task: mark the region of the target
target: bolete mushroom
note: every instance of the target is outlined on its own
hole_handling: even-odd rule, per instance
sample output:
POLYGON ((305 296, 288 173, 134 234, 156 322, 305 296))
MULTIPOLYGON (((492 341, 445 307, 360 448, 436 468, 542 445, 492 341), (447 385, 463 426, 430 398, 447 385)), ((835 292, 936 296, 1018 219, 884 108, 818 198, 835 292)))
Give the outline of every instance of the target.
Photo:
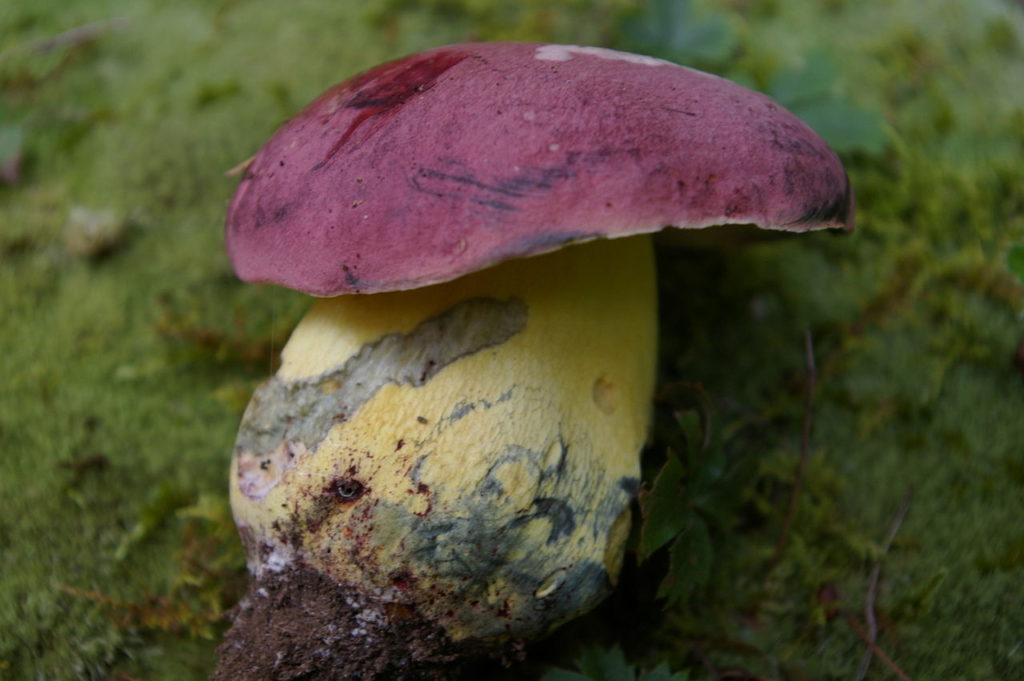
POLYGON ((691 229, 734 223, 795 232, 852 225, 850 185, 837 157, 813 131, 770 99, 720 78, 652 58, 593 47, 484 42, 442 47, 377 67, 329 90, 274 134, 247 168, 227 216, 227 246, 237 272, 244 280, 272 282, 325 298, 312 307, 283 349, 281 370, 258 389, 243 418, 232 464, 230 498, 253 578, 222 647, 218 678, 422 678, 463 654, 501 649, 546 632, 596 605, 616 582, 639 478, 639 452, 647 433, 655 369, 656 307, 652 251, 647 234, 669 226, 691 229))

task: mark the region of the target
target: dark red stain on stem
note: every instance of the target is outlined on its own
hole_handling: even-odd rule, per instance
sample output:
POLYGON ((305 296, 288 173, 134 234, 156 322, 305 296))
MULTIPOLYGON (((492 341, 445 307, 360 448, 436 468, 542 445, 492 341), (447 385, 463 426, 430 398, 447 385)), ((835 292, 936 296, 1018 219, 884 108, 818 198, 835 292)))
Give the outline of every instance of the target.
POLYGON ((433 87, 441 75, 467 58, 469 54, 453 51, 437 51, 425 56, 419 55, 381 65, 339 86, 339 90, 355 92, 343 105, 343 109, 357 109, 358 112, 345 131, 329 151, 324 162, 333 157, 363 124, 372 119, 378 123, 374 128, 401 109, 408 101, 433 87))
POLYGON ((433 505, 431 491, 428 485, 421 482, 417 484, 417 487, 415 491, 409 489, 409 494, 420 494, 425 496, 427 503, 427 507, 424 511, 415 513, 416 516, 423 518, 429 515, 432 511, 433 505))

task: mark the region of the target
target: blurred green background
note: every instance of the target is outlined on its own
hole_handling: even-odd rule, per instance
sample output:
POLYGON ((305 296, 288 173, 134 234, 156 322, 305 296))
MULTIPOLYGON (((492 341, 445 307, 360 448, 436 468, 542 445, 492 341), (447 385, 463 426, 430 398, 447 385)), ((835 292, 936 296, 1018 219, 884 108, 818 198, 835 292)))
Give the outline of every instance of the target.
POLYGON ((244 587, 244 565, 226 504, 226 467, 240 413, 307 303, 301 295, 235 281, 222 248, 222 217, 237 180, 225 173, 249 157, 283 120, 328 86, 386 59, 453 41, 507 39, 601 45, 646 53, 713 71, 770 94, 807 120, 843 155, 858 196, 858 231, 848 238, 822 234, 737 249, 662 248, 662 381, 655 441, 647 456, 647 480, 672 513, 645 498, 645 519, 679 536, 638 565, 649 546, 631 554, 620 590, 602 609, 537 646, 519 667, 477 670, 477 678, 556 679, 693 679, 1023 679, 1024 671, 1024 359, 1013 360, 1024 330, 1024 6, 1015 0, 428 0, 291 0, 8 0, 0 6, 0 664, 2 679, 202 680, 212 670, 224 614, 244 587), (870 640, 892 660, 864 662, 870 640), (817 371, 804 355, 810 339, 817 371))

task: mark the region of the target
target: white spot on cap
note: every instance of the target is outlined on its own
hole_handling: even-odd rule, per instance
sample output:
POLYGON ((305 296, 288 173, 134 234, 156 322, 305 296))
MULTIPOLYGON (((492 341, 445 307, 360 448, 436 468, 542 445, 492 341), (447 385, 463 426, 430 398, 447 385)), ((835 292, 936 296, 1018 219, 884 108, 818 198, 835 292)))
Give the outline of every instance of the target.
POLYGON ((522 116, 526 121, 532 121, 536 119, 536 114, 533 110, 529 110, 524 112, 522 116))
POLYGON ((650 66, 674 65, 670 62, 652 57, 619 51, 606 48, 571 45, 548 44, 536 48, 535 59, 551 61, 569 61, 576 55, 585 55, 598 57, 604 59, 624 61, 650 66))
POLYGON ((552 152, 558 151, 560 149, 560 145, 558 144, 553 143, 548 146, 548 150, 552 152))

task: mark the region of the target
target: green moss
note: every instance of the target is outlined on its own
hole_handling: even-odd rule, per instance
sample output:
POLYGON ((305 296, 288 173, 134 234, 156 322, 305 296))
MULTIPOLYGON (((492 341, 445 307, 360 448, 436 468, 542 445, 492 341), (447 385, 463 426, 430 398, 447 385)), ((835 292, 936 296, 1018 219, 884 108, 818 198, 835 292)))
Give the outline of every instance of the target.
MULTIPOLYGON (((865 647, 845 618, 862 616, 869 567, 881 559, 880 644, 914 679, 1009 679, 1024 676, 1022 578, 1024 495, 1024 386, 1010 359, 1021 337, 1024 294, 1004 266, 1010 243, 1024 241, 1024 91, 1019 86, 1024 16, 1015 4, 990 0, 827 2, 773 1, 752 3, 696 3, 715 26, 729 26, 730 71, 748 82, 766 84, 783 68, 795 73, 818 54, 835 64, 834 90, 885 119, 886 149, 851 152, 846 160, 858 195, 859 233, 846 239, 821 234, 724 254, 662 253, 664 378, 700 382, 713 399, 716 445, 727 461, 749 465, 732 498, 713 500, 711 581, 661 618, 652 602, 637 616, 655 631, 631 647, 637 657, 700 672, 702 654, 721 670, 742 669, 774 678, 851 679, 865 647), (800 448, 804 380, 803 333, 813 332, 819 371, 809 465, 785 551, 773 562, 800 448), (913 489, 910 510, 888 554, 880 549, 900 499, 913 489)), ((457 0, 420 5, 382 0, 364 5, 317 1, 203 2, 16 0, 0 9, 0 130, 13 130, 24 157, 19 184, 0 187, 0 447, 4 453, 0 489, 0 676, 21 679, 117 678, 200 679, 212 668, 218 615, 234 599, 244 568, 223 510, 225 469, 242 407, 253 386, 273 369, 274 356, 305 303, 299 295, 235 282, 221 247, 222 210, 236 183, 224 173, 249 156, 279 123, 328 85, 377 62, 432 45, 475 37, 614 43, 625 2, 500 3, 457 0), (113 212, 125 231, 108 255, 71 255, 65 231, 72 208, 113 212)))

